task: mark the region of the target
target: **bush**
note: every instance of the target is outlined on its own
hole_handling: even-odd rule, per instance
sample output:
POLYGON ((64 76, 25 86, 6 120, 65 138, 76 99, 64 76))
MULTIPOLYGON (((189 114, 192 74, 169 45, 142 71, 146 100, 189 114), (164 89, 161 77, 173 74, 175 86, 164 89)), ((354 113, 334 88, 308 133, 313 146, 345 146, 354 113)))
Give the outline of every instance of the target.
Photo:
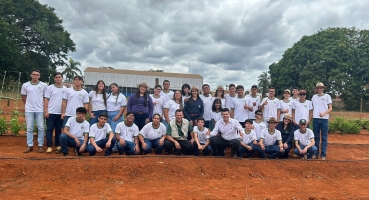
POLYGON ((361 124, 362 128, 365 129, 369 130, 369 120, 365 120, 367 121, 362 121, 361 124))
POLYGON ((329 127, 328 128, 330 133, 338 132, 339 130, 340 134, 348 133, 351 134, 356 134, 360 133, 361 130, 363 125, 362 126, 362 122, 359 120, 350 120, 346 121, 341 117, 337 117, 334 122, 329 123, 329 127))
POLYGON ((7 124, 6 119, 7 118, 3 117, 1 118, 0 119, 0 135, 2 135, 6 133, 7 133, 8 127, 7 129, 7 124))
POLYGON ((17 118, 12 118, 10 121, 10 129, 12 134, 14 135, 18 135, 19 133, 20 130, 21 132, 21 124, 20 126, 19 122, 17 118))

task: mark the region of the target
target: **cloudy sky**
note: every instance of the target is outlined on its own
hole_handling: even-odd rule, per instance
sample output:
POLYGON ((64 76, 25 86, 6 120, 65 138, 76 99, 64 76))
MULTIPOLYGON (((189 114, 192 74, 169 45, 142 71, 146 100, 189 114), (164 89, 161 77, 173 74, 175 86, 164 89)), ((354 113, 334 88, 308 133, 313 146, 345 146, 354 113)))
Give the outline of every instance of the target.
POLYGON ((356 27, 360 29, 369 29, 369 12, 365 11, 369 6, 369 0, 312 0, 306 1, 278 0, 210 0, 206 1, 194 0, 111 0, 107 1, 93 0, 39 0, 43 3, 55 8, 57 14, 63 21, 64 26, 76 44, 77 51, 69 54, 72 58, 81 63, 83 71, 86 67, 93 67, 110 66, 116 69, 132 69, 136 70, 161 69, 168 72, 200 74, 213 89, 218 85, 225 85, 230 83, 241 84, 248 88, 257 83, 257 78, 263 71, 267 71, 270 64, 279 60, 286 49, 290 47, 303 36, 314 34, 320 29, 331 27, 356 27))

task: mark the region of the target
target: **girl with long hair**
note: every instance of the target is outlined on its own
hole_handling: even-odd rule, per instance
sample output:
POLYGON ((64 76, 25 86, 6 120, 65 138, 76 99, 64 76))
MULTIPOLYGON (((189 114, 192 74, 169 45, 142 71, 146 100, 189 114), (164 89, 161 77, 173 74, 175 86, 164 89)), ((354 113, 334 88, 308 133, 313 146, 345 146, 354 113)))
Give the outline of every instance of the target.
POLYGON ((104 81, 100 80, 99 80, 96 85, 94 89, 94 90, 89 92, 89 109, 90 121, 89 119, 90 126, 97 122, 98 120, 99 115, 102 113, 106 113, 106 106, 107 104, 106 99, 106 94, 105 85, 104 81))
POLYGON ((150 89, 148 85, 144 82, 138 85, 137 84, 138 88, 137 92, 133 95, 131 95, 128 101, 127 107, 127 111, 130 112, 134 113, 134 122, 138 127, 140 131, 143 128, 145 124, 149 123, 151 118, 152 118, 153 112, 153 104, 152 99, 147 93, 150 89))

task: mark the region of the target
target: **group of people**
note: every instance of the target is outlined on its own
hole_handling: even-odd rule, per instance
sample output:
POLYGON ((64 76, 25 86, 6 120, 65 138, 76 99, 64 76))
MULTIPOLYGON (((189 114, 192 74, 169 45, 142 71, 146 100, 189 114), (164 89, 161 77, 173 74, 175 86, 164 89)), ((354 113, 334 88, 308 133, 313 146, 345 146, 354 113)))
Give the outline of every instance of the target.
POLYGON ((156 153, 197 155, 201 152, 205 155, 224 156, 227 147, 231 147, 231 156, 240 157, 253 157, 255 152, 261 158, 289 158, 290 150, 294 147, 293 155, 308 159, 317 158, 326 159, 329 114, 332 110, 332 104, 331 97, 324 93, 324 84, 320 82, 316 84, 317 92, 310 101, 306 99, 306 91, 295 87, 291 90, 285 89, 282 101, 275 97, 275 88, 269 87, 268 97, 261 99, 257 94, 258 89, 256 85, 252 85, 250 94, 246 96, 242 85, 229 84, 229 94, 225 94, 224 87, 218 86, 213 97, 210 92, 210 85, 204 84, 201 89, 185 83, 180 90, 170 91, 170 81, 165 80, 162 85, 156 85, 153 94, 148 95, 149 87, 146 83, 138 84, 137 92, 128 98, 119 92, 119 86, 115 83, 110 84, 110 94, 105 91, 106 86, 103 80, 98 81, 93 91, 88 93, 82 88, 83 80, 81 76, 74 77, 73 87, 67 88, 62 84, 63 77, 61 73, 54 73, 54 84, 48 86, 39 80, 41 73, 37 70, 33 70, 31 74, 31 81, 23 84, 21 92, 23 101, 25 105, 25 113, 27 128, 27 148, 24 153, 33 152, 33 128, 35 119, 38 129, 38 152, 43 153, 44 133, 44 117, 46 121, 46 129, 47 153, 53 152, 52 136, 55 129, 55 152, 68 156, 68 147, 73 147, 77 155, 88 151, 89 155, 94 155, 106 148, 105 155, 110 155, 114 152, 129 155, 151 153, 154 148, 156 153), (90 122, 85 121, 88 113, 90 122), (312 122, 314 133, 310 128, 312 122))

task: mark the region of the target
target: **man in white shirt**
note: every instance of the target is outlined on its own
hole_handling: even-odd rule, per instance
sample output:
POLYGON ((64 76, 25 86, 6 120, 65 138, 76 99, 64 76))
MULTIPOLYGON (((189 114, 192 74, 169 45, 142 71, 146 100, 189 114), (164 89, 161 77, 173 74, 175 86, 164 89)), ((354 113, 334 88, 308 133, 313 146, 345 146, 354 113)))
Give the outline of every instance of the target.
POLYGON ((255 120, 256 119, 255 115, 255 111, 258 110, 259 104, 260 106, 260 101, 261 101, 259 96, 257 94, 258 90, 257 85, 253 85, 251 88, 251 94, 247 95, 246 98, 247 96, 250 100, 252 104, 253 108, 253 110, 249 112, 249 114, 248 118, 252 120, 255 120))
POLYGON ((90 141, 86 149, 88 153, 92 156, 96 154, 96 152, 102 152, 103 148, 107 148, 105 152, 105 156, 110 156, 112 153, 112 148, 113 148, 116 141, 114 137, 114 134, 110 126, 107 122, 108 117, 107 113, 101 113, 98 118, 98 122, 93 124, 90 128, 89 135, 90 141), (108 138, 105 136, 109 135, 109 137, 108 138))
POLYGON ((299 97, 299 101, 297 101, 293 102, 292 109, 292 114, 293 124, 294 124, 296 129, 300 128, 299 127, 298 122, 302 119, 306 119, 307 121, 306 125, 307 125, 308 128, 312 119, 313 113, 313 106, 311 101, 307 100, 306 99, 306 91, 304 90, 300 90, 299 97))
POLYGON ((284 90, 283 97, 284 97, 283 100, 280 101, 280 107, 279 111, 280 115, 279 121, 282 122, 283 122, 284 117, 287 113, 288 114, 292 116, 292 108, 293 102, 289 99, 290 95, 290 91, 291 90, 288 89, 284 90))
POLYGON ((224 108, 221 112, 222 116, 222 120, 220 120, 216 122, 215 127, 211 133, 212 136, 214 136, 210 138, 210 143, 213 150, 213 155, 216 156, 224 156, 224 152, 223 149, 227 148, 225 147, 230 147, 232 148, 231 152, 231 156, 233 157, 237 157, 237 152, 240 146, 240 142, 239 137, 243 137, 244 135, 244 131, 241 125, 237 120, 230 118, 229 110, 228 108, 224 108), (220 136, 216 136, 219 132, 220 132, 220 136))
POLYGON ((160 94, 163 98, 164 96, 165 101, 164 104, 170 100, 172 100, 174 95, 174 92, 169 89, 170 88, 170 84, 169 80, 164 80, 163 83, 163 91, 162 89, 160 94))
POLYGON ((324 88, 326 88, 322 82, 318 82, 316 85, 316 88, 319 94, 315 94, 312 99, 312 103, 314 107, 313 116, 314 120, 313 121, 313 127, 315 139, 315 146, 317 147, 317 151, 313 157, 313 158, 317 158, 319 156, 319 152, 320 138, 322 138, 321 145, 321 159, 324 160, 326 159, 327 140, 328 138, 328 126, 329 114, 332 110, 332 103, 331 96, 327 94, 324 93, 324 88))
POLYGON ((274 117, 275 119, 279 119, 278 110, 280 106, 279 105, 280 102, 278 98, 275 97, 275 89, 274 87, 270 87, 268 92, 269 96, 263 99, 259 107, 259 110, 263 110, 264 120, 265 123, 267 123, 271 117, 274 117))
POLYGON ((202 87, 203 93, 200 97, 203 102, 204 110, 203 117, 205 120, 205 127, 209 128, 211 130, 214 126, 212 122, 212 106, 214 99, 210 93, 210 87, 208 84, 204 84, 202 87))
MULTIPOLYGON (((153 114, 159 114, 162 120, 163 118, 163 109, 166 102, 165 98, 162 96, 161 95, 162 87, 160 85, 156 85, 154 89, 154 94, 150 94, 151 99, 152 97, 153 105, 153 114)), ((164 120, 160 121, 165 125, 167 124, 165 120, 164 120), (165 121, 165 124, 164 122, 165 121)))
POLYGON ((81 152, 85 152, 88 140, 89 129, 90 125, 89 124, 85 119, 86 113, 87 113, 87 109, 83 107, 78 107, 76 110, 76 117, 70 117, 66 123, 63 132, 60 136, 60 139, 61 149, 56 151, 55 153, 58 154, 62 153, 64 157, 69 155, 68 151, 68 147, 74 147, 74 150, 77 156, 82 156, 81 152))
POLYGON ((63 95, 67 88, 63 85, 62 80, 63 82, 63 74, 57 71, 54 75, 54 84, 48 86, 45 91, 44 98, 44 116, 46 120, 47 132, 46 130, 47 149, 46 153, 52 153, 52 140, 53 132, 55 129, 55 150, 60 150, 60 145, 59 138, 61 134, 63 120, 61 118, 61 106, 63 98, 63 95))
POLYGON ((229 94, 225 94, 226 104, 226 109, 227 107, 230 111, 232 107, 232 99, 236 97, 238 95, 234 92, 236 91, 235 87, 236 88, 235 84, 229 84, 228 89, 229 87, 229 94))
POLYGON ((253 157, 255 151, 257 151, 259 156, 263 154, 263 153, 259 147, 257 145, 257 139, 255 131, 251 129, 253 124, 253 122, 251 119, 247 119, 245 122, 245 133, 240 144, 240 147, 238 151, 238 156, 242 158, 243 158, 243 154, 246 153, 246 157, 249 158, 253 157))
POLYGON ((236 88, 237 93, 237 97, 232 99, 232 107, 230 115, 231 118, 235 119, 240 123, 243 128, 245 127, 245 120, 248 119, 249 115, 249 112, 253 110, 253 108, 252 103, 251 103, 249 98, 244 96, 244 89, 242 85, 238 85, 236 88))
POLYGON ((122 154, 126 153, 126 155, 132 155, 140 153, 138 138, 139 133, 139 129, 137 125, 133 123, 134 121, 134 113, 130 112, 127 112, 126 116, 126 120, 121 122, 117 124, 115 132, 116 139, 117 141, 118 151, 119 155, 124 155, 122 154))
POLYGON ((295 148, 294 153, 299 156, 300 156, 305 159, 311 159, 313 155, 317 152, 317 147, 315 146, 314 135, 312 130, 308 128, 307 127, 307 122, 304 118, 299 121, 300 128, 295 131, 294 134, 295 148))
POLYGON ((255 117, 256 117, 255 121, 253 121, 254 130, 256 134, 257 140, 259 143, 261 132, 263 129, 267 128, 267 125, 262 121, 263 117, 263 114, 261 110, 256 110, 255 113, 255 117))
POLYGON ((89 97, 88 94, 82 87, 83 82, 83 78, 80 76, 75 76, 74 79, 74 83, 72 88, 68 88, 64 93, 63 96, 62 107, 61 111, 62 111, 61 117, 63 120, 63 128, 69 117, 76 116, 75 112, 77 107, 85 107, 88 112, 89 101, 89 97))
POLYGON ((269 128, 265 129, 262 130, 259 143, 260 147, 263 152, 260 156, 262 158, 266 158, 266 154, 268 154, 270 159, 275 159, 284 154, 284 150, 282 142, 281 132, 276 129, 275 128, 278 123, 278 122, 275 117, 271 117, 268 121, 269 125, 269 128), (278 145, 275 144, 278 143, 278 145))
POLYGON ((39 80, 40 76, 40 70, 35 69, 30 73, 31 81, 27 82, 23 84, 21 90, 22 100, 25 105, 25 114, 27 130, 27 149, 22 152, 27 153, 33 151, 33 144, 34 122, 36 118, 36 122, 38 130, 38 153, 43 153, 44 152, 43 148, 44 138, 44 102, 43 100, 44 92, 47 87, 47 85, 39 80))
POLYGON ((289 98, 291 102, 299 101, 299 88, 296 86, 292 88, 292 96, 290 97, 289 98))

